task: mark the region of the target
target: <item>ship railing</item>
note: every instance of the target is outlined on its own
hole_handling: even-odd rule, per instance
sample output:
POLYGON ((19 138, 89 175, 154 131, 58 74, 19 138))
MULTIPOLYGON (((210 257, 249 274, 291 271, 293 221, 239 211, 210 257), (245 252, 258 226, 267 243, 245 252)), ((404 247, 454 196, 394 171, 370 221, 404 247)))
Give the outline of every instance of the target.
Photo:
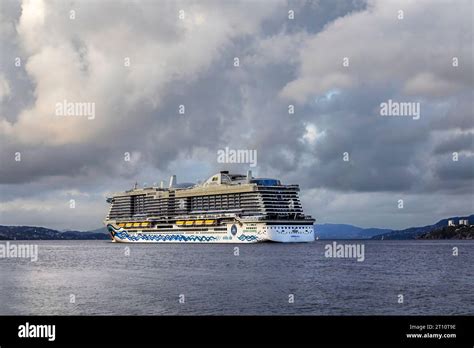
POLYGON ((201 214, 205 215, 216 214, 232 214, 239 213, 243 211, 243 209, 239 208, 237 209, 220 209, 221 211, 223 210, 227 212, 219 212, 219 210, 197 210, 191 211, 187 214, 201 214))
POLYGON ((183 215, 163 216, 149 216, 147 220, 158 221, 182 220, 191 219, 209 219, 230 218, 234 218, 238 215, 231 213, 225 213, 221 214, 204 214, 200 215, 192 214, 183 215))
POLYGON ((176 219, 212 219, 225 218, 234 217, 237 215, 234 213, 223 213, 221 214, 195 214, 181 215, 177 215, 172 218, 176 219))

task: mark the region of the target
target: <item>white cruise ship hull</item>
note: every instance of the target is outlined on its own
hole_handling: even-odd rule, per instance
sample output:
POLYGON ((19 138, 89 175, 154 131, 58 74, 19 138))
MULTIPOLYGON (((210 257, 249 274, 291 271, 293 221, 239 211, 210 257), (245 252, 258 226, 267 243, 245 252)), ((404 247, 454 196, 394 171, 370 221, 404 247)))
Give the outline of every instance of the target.
POLYGON ((315 240, 313 225, 296 225, 286 224, 278 225, 259 222, 257 223, 242 223, 244 224, 232 223, 226 224, 226 230, 221 229, 214 231, 191 231, 186 228, 182 228, 175 225, 170 229, 166 231, 134 230, 129 230, 112 223, 106 225, 113 241, 123 243, 246 243, 269 242, 311 242, 315 240))

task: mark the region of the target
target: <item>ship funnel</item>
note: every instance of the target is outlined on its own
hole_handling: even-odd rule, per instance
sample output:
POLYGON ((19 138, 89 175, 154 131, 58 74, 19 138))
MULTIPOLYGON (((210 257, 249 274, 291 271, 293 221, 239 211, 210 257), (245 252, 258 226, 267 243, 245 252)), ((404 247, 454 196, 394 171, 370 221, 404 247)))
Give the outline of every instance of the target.
POLYGON ((247 181, 249 184, 252 178, 252 172, 253 171, 249 170, 247 172, 247 181))
POLYGON ((177 180, 176 175, 173 175, 170 177, 169 188, 171 188, 175 186, 176 186, 177 182, 177 180))
POLYGON ((164 187, 164 182, 162 179, 160 182, 160 188, 163 189, 164 187))

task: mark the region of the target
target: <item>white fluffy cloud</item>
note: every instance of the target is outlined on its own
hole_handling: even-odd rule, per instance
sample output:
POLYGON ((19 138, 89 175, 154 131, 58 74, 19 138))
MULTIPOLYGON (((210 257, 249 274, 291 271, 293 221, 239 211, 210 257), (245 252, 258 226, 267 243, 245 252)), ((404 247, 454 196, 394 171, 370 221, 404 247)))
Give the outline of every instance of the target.
POLYGON ((119 125, 125 126, 139 122, 141 115, 136 112, 144 104, 149 104, 153 109, 158 109, 170 83, 178 82, 184 85, 189 84, 206 71, 221 54, 223 49, 234 39, 257 32, 262 21, 281 7, 281 3, 273 3, 270 8, 259 2, 252 5, 252 11, 245 11, 245 2, 228 5, 217 2, 192 3, 186 2, 93 3, 83 2, 71 4, 60 1, 47 2, 39 1, 24 1, 17 28, 19 44, 22 50, 28 76, 35 85, 35 102, 31 107, 23 110, 15 122, 1 122, 0 136, 13 138, 24 144, 60 145, 94 140, 108 134, 108 130, 119 125), (59 117, 55 115, 55 105, 64 101, 95 103, 97 117, 93 121, 78 117, 59 117), (184 11, 184 18, 179 18, 180 10, 184 11))
POLYGON ((308 98, 323 94, 332 89, 363 88, 367 85, 383 84, 400 85, 403 92, 419 97, 446 96, 453 95, 466 88, 472 87, 473 66, 472 55, 472 1, 462 0, 451 4, 426 0, 420 1, 394 1, 374 0, 369 2, 367 10, 339 18, 330 24, 322 31, 308 40, 300 52, 301 65, 297 78, 287 84, 281 93, 284 97, 304 103, 308 98), (459 63, 458 67, 453 67, 453 58, 457 58, 459 63), (343 66, 344 58, 348 59, 348 66, 343 66), (399 18, 402 10, 403 20, 399 18))

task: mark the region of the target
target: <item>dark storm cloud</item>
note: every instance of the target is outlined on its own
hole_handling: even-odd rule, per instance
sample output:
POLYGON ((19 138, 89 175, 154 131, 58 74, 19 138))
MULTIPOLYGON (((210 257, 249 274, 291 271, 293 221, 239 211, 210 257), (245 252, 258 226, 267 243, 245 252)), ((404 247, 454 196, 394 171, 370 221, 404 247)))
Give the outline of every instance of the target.
POLYGON ((294 9, 296 21, 290 22, 287 28, 289 32, 307 31, 307 32, 315 34, 322 30, 325 25, 338 18, 351 13, 354 12, 363 10, 367 8, 367 2, 363 0, 335 0, 337 1, 325 0, 314 1, 308 0, 288 0, 288 9, 294 9))
MULTIPOLYGON (((471 90, 460 93, 457 97, 450 100, 444 108, 440 108, 439 115, 432 123, 433 130, 467 130, 474 129, 474 107, 473 103, 474 97, 474 92, 471 87, 471 90)), ((474 86, 474 81, 471 81, 471 86, 474 86)), ((472 76, 473 80, 474 76, 472 76)))
MULTIPOLYGON (((306 178, 306 186, 311 187, 329 187, 334 189, 360 191, 395 191, 406 190, 419 185, 419 181, 423 180, 422 169, 418 166, 414 166, 420 151, 427 151, 424 145, 430 136, 428 120, 413 120, 409 118, 385 118, 379 115, 379 103, 385 100, 391 91, 383 88, 356 90, 333 95, 329 100, 315 102, 312 107, 305 111, 312 116, 312 120, 324 134, 319 141, 310 146, 314 162, 308 164, 306 170, 314 174, 306 178), (344 153, 348 153, 349 161, 343 161, 344 153)), ((431 154, 427 152, 424 156, 428 158, 431 154)))
POLYGON ((434 152, 436 154, 444 154, 463 151, 467 151, 474 152, 474 133, 460 133, 454 137, 443 142, 437 145, 434 152))
POLYGON ((471 189, 473 188, 474 170, 474 156, 466 157, 461 155, 458 161, 453 161, 451 156, 447 156, 443 158, 445 160, 437 162, 436 174, 441 180, 443 184, 447 183, 453 185, 454 183, 458 183, 457 187, 460 187, 459 183, 464 183, 466 187, 471 189))

